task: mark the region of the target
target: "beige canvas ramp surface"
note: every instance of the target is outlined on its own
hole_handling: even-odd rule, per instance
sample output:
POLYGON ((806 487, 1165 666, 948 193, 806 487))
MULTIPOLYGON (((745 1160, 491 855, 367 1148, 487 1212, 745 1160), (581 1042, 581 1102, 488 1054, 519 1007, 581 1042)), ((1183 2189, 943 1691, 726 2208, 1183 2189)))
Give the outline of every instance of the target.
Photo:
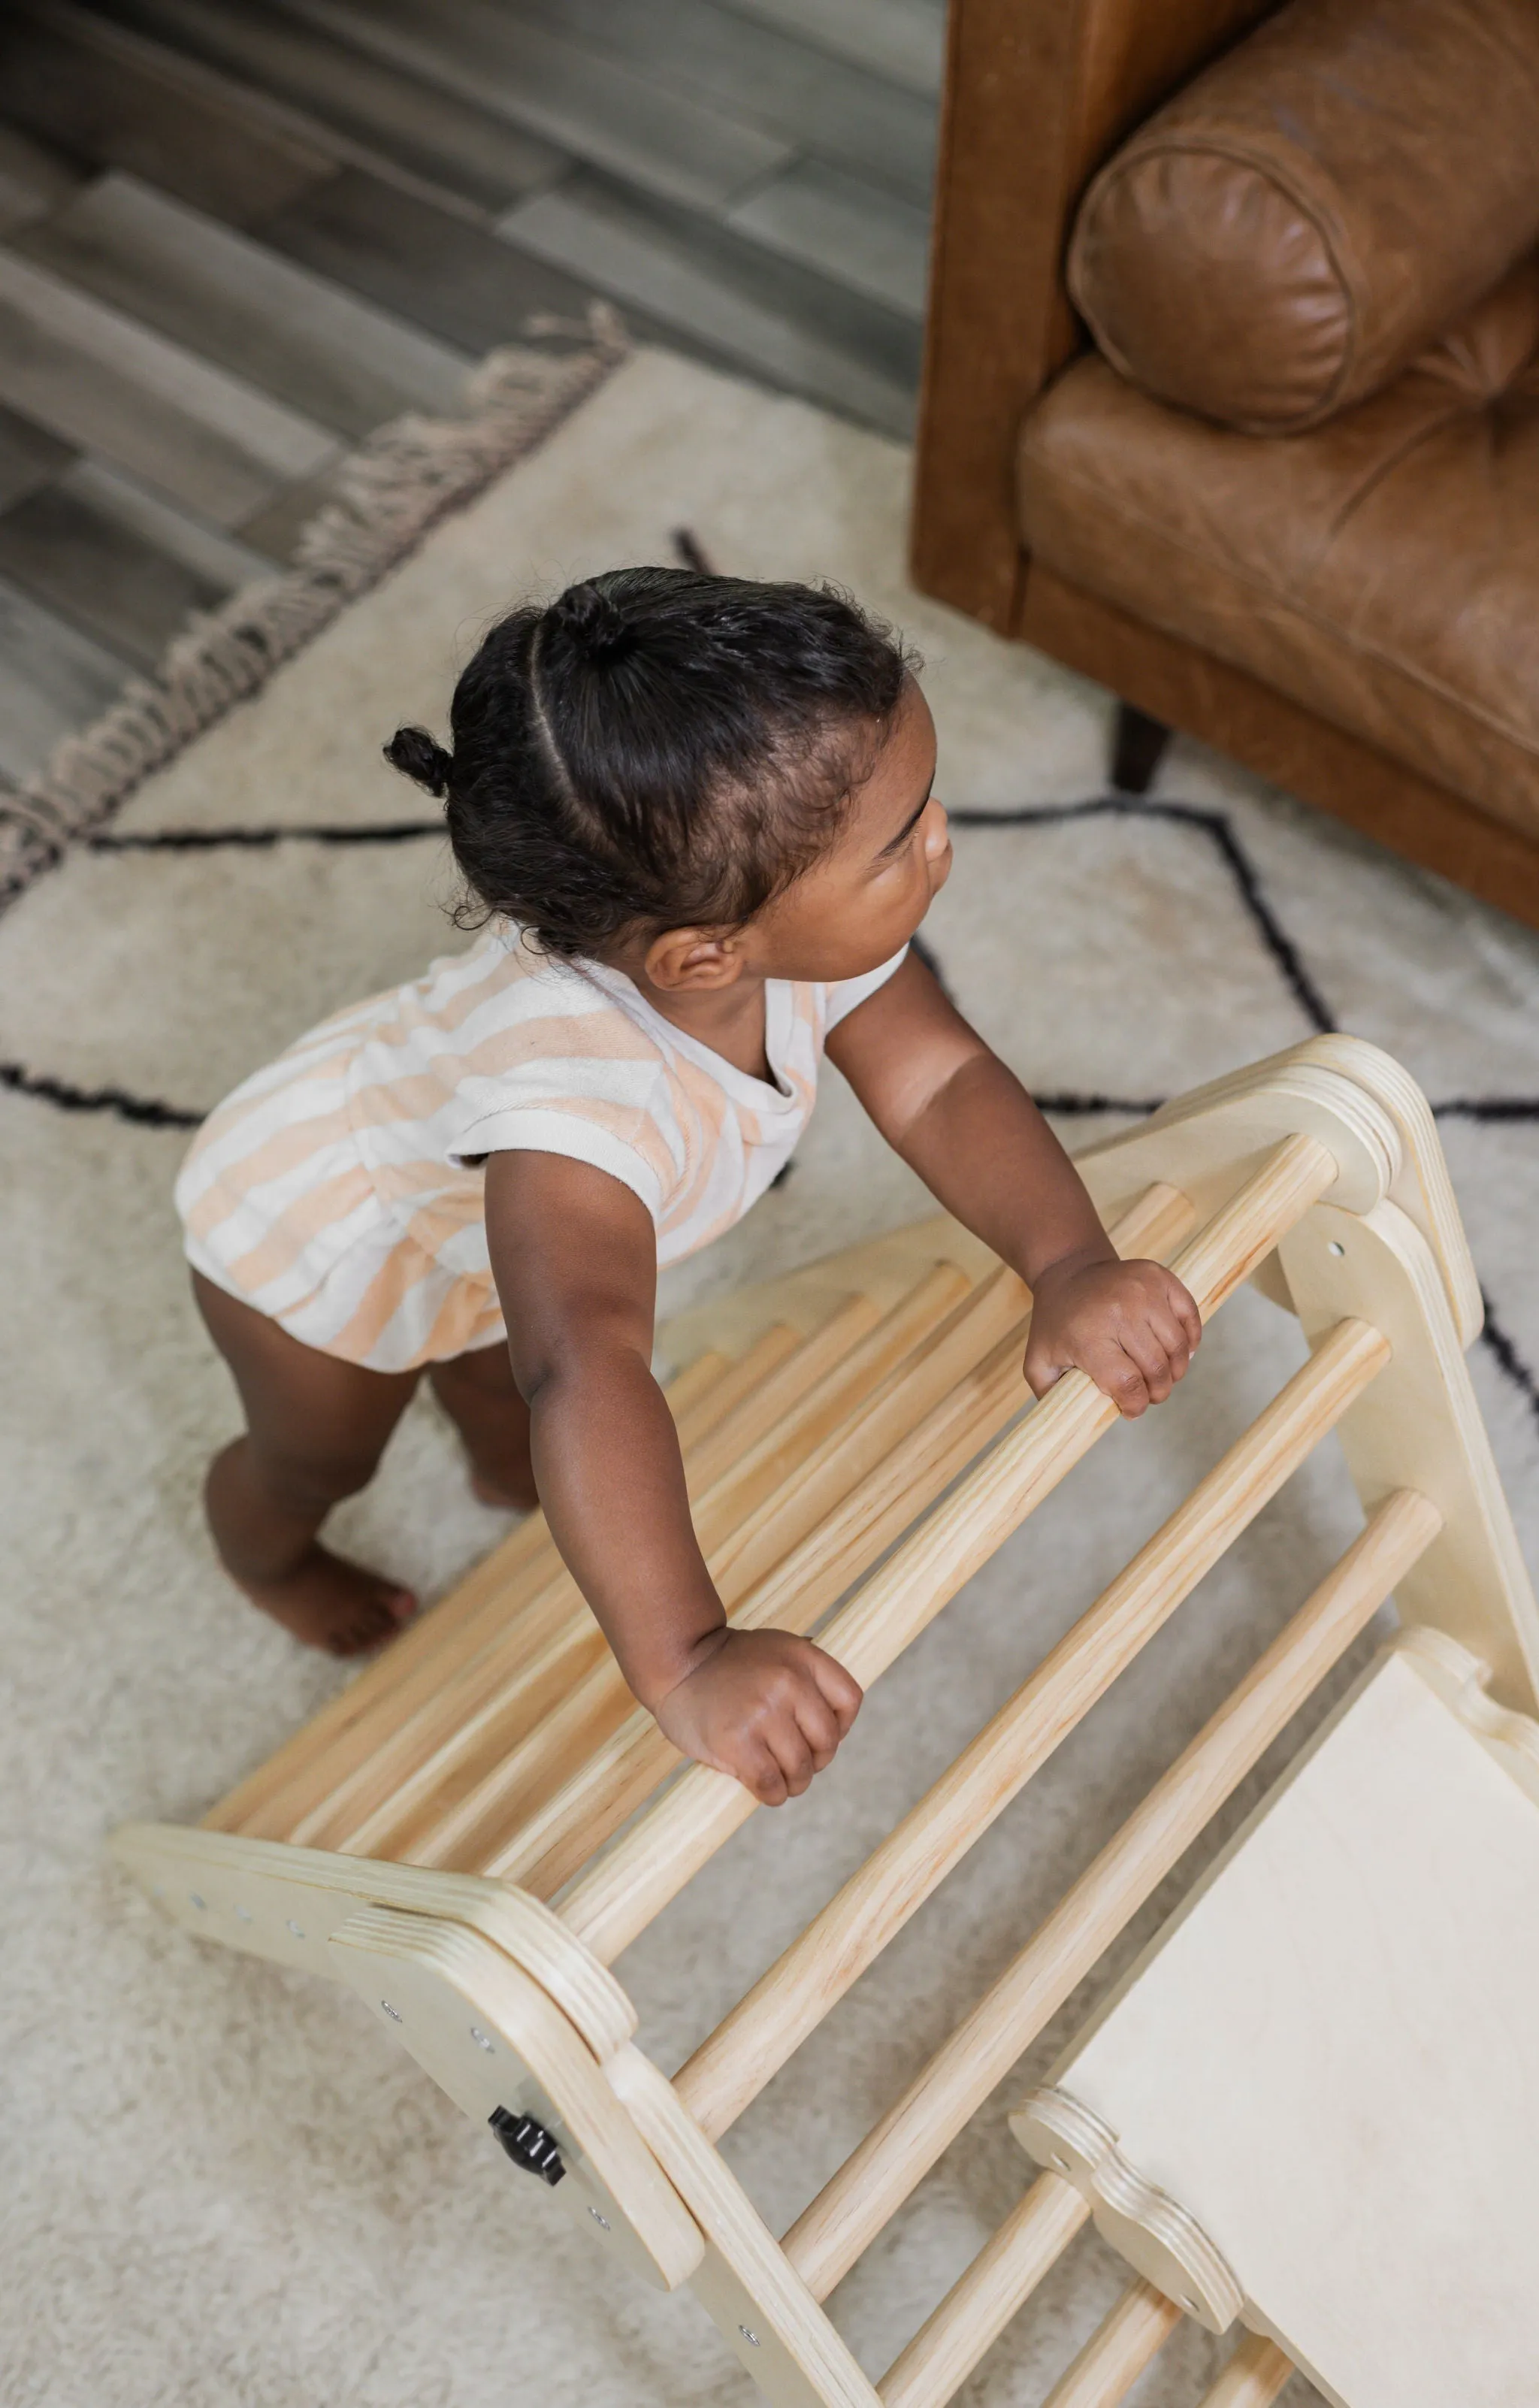
POLYGON ((1451 1642, 1428 1657, 1413 1640, 1385 1655, 1124 1991, 1016 2118, 1018 2134, 1043 2162, 1074 2168, 1135 2263, 1151 2264, 1160 2207, 1134 2195, 1140 2180, 1180 2206, 1221 2254, 1239 2297, 1210 2296, 1275 2337, 1332 2400, 1358 2408, 1531 2408, 1539 2382, 1539 1725, 1481 1715, 1482 1685, 1451 1642))
MULTIPOLYGON (((740 2366, 777 2408, 943 2408, 1093 2218, 1133 2264, 1135 2279, 1051 2388, 1049 2408, 1104 2408, 1124 2397, 1188 2317, 1222 2331, 1244 2308, 1252 2322, 1206 2408, 1263 2408, 1292 2376, 1292 2348, 1348 2408, 1386 2401, 1369 2264, 1330 2258, 1326 2221, 1297 2225, 1286 2315, 1267 2297, 1294 2226, 1259 2212, 1234 2258, 1180 2190, 1181 2103, 1199 2077, 1155 2029, 1127 2048, 1128 2079, 1168 2112, 1152 2170, 1121 2154, 1120 2125, 1069 2091, 1044 2112, 1077 2123, 974 2260, 871 2372, 823 2305, 1393 1595, 1415 1650, 1382 1671, 1283 1796, 1286 1817, 1386 1699, 1413 1697, 1373 1782, 1416 1789, 1448 1902, 1519 1895, 1530 1884, 1531 1764, 1539 1624, 1463 1359, 1480 1308, 1430 1111, 1405 1074, 1368 1045, 1332 1037, 1217 1081, 1081 1158, 1088 1183, 1119 1250, 1170 1260, 1207 1322, 1247 1280, 1300 1322, 1305 1356, 1059 1641, 670 2077, 637 2043, 637 2014, 611 1967, 756 1811, 747 1790, 677 1756, 638 1709, 537 1514, 195 1828, 136 1824, 117 1834, 117 1852, 173 1919, 205 1937, 342 1982, 592 2246, 592 2281, 691 2287, 740 2366), (717 2145, 1280 1491, 1334 1432, 1359 1492, 1362 1528, 1176 1760, 789 2227, 777 2236, 717 2145)), ((700 1309, 663 1330, 659 1349, 703 1546, 734 1622, 810 1631, 870 1689, 1118 1420, 1081 1372, 1032 1404, 1020 1379, 1029 1293, 943 1216, 700 1309)), ((1434 1884, 1379 1879, 1364 1855, 1382 1991, 1409 2015, 1433 1932, 1434 1884)), ((1192 2126, 1264 2129, 1275 2031, 1240 2018, 1222 2067, 1242 2105, 1200 2103, 1192 2126)), ((1302 2062, 1345 2031, 1334 1984, 1304 1980, 1267 2009, 1302 2062)), ((1532 2066, 1507 2085, 1502 2147, 1478 2161, 1494 2182, 1539 2142, 1532 2066)), ((1421 2034, 1449 2100, 1498 2077, 1494 2039, 1468 2075, 1451 2012, 1421 2034)), ((1417 2068, 1406 2051, 1361 2088, 1361 2114, 1418 2115, 1417 2068)), ((1205 1986, 1216 2014, 1247 1997, 1261 1942, 1244 1925, 1205 1986)), ((1299 1858, 1297 1916, 1331 1918, 1334 1866, 1299 1858)), ((1214 1883, 1155 1966, 1181 1964, 1237 1875, 1214 1883)), ((1347 2051, 1334 2060, 1336 2122, 1358 2128, 1347 2051)), ((1521 2346, 1504 2273, 1491 2293, 1508 2355, 1521 2346)), ((1484 1985, 1489 2011, 1532 1981, 1523 1965, 1484 1985)), ((1439 2226, 1410 2221, 1398 2244, 1434 2258, 1439 2226)), ((1480 2372, 1456 2326, 1444 2363, 1480 2372)), ((1365 1833, 1395 1819, 1388 1802, 1353 1822, 1365 1833)))

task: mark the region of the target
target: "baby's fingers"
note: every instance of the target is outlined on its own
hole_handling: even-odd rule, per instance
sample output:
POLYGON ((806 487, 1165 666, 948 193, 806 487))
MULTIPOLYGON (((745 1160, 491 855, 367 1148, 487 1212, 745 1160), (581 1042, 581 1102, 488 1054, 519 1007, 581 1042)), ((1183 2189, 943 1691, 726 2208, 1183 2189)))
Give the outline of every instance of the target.
POLYGON ((809 1753, 812 1771, 821 1771, 833 1758, 843 1736, 843 1727, 833 1707, 815 1684, 808 1682, 797 1697, 794 1708, 795 1726, 809 1753))
POLYGON ((1122 1345, 1137 1363, 1145 1377, 1151 1400, 1157 1403, 1167 1400, 1174 1383, 1183 1377, 1190 1361, 1190 1350, 1184 1324, 1161 1306, 1151 1306, 1142 1320, 1133 1322, 1122 1334, 1122 1345))
POLYGON ((1023 1367, 1023 1376, 1034 1398, 1040 1401, 1071 1365, 1053 1356, 1046 1343, 1033 1343, 1029 1334, 1023 1367))
POLYGON ((777 1754, 766 1739, 759 1742, 742 1758, 721 1767, 733 1773, 761 1804, 773 1807, 784 1803, 791 1792, 786 1774, 777 1754))
POLYGON ((1107 1340, 1086 1352, 1083 1367, 1100 1390, 1114 1402, 1124 1418, 1139 1418, 1151 1400, 1151 1386, 1141 1362, 1122 1344, 1107 1340))
POLYGON ((1184 1283, 1167 1273, 1166 1300, 1170 1310, 1179 1324, 1186 1340, 1189 1355, 1195 1351, 1201 1341, 1203 1334, 1202 1318, 1195 1301, 1184 1283))
MULTIPOLYGON (((764 1741, 783 1781, 782 1798, 800 1796, 808 1787, 818 1768, 814 1751, 794 1713, 787 1709, 774 1717, 764 1729, 764 1741)), ((783 1802, 779 1799, 768 1799, 764 1802, 783 1802)))
POLYGON ((1185 1322, 1174 1313, 1157 1310, 1150 1317, 1151 1331, 1165 1352, 1173 1379, 1179 1380, 1189 1368, 1193 1349, 1185 1322))
POLYGON ((842 1664, 821 1648, 813 1646, 811 1670, 820 1698, 834 1717, 836 1727, 835 1743, 848 1733, 862 1703, 863 1692, 860 1684, 842 1664))

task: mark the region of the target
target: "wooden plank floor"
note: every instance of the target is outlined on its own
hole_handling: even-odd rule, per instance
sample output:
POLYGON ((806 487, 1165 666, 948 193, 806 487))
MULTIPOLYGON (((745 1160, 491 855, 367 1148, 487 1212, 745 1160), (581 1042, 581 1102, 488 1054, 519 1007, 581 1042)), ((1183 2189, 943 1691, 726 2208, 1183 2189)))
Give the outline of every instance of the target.
POLYGON ((634 330, 898 435, 909 430, 917 384, 944 0, 12 0, 0 22, 0 783, 20 781, 158 652, 185 618, 284 558, 348 445, 404 408, 449 409, 475 358, 541 314, 577 321, 597 295, 617 302, 634 330))

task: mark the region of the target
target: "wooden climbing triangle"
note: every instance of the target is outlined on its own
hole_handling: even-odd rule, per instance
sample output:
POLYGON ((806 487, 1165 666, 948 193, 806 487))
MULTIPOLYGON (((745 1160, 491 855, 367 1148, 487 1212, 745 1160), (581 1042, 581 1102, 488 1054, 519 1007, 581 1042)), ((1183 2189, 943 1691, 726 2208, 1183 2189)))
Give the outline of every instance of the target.
MULTIPOLYGON (((1119 1250, 1170 1259, 1208 1319, 1247 1279, 1300 1319, 1309 1356, 1079 1620, 687 2061, 669 2076, 642 2053, 614 1961, 756 1810, 748 1791, 679 1757, 634 1701, 537 1515, 194 1828, 135 1824, 115 1835, 117 1854, 176 1921, 206 1937, 344 1982, 594 2246, 648 2282, 693 2290, 739 2362, 776 2408, 942 2408, 1089 2222, 1130 2261, 1130 2287, 1050 2393, 1050 2408, 1110 2408, 1186 2316, 1240 2338, 1205 2408, 1264 2408, 1299 2367, 1338 2408, 1532 2408, 1539 2355, 1539 1623, 1466 1369, 1480 1303, 1430 1112, 1407 1076, 1369 1045, 1324 1037, 1195 1093, 1079 1160, 1119 1250), (1336 1431, 1359 1491, 1364 1527, 1234 1691, 787 2232, 775 2237, 718 2150, 721 2137, 1325 1436, 1336 1431), (1012 2125, 1038 2171, 1004 2225, 876 2380, 861 2367, 822 2304, 1393 1593, 1401 1631, 1012 2125)), ((812 1632, 869 1687, 1117 1419, 1082 1373, 1032 1406, 1019 1377, 1029 1295, 944 1216, 695 1312, 663 1334, 697 1528, 734 1621, 812 1632)))

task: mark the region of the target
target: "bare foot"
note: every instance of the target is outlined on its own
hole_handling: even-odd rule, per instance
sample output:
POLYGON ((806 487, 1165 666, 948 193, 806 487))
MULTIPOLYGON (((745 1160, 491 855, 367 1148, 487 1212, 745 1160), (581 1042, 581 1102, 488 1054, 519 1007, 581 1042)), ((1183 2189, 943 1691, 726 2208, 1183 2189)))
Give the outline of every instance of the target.
POLYGON ((300 1640, 343 1658, 362 1654, 388 1640, 418 1611, 413 1593, 313 1542, 298 1567, 280 1581, 237 1583, 250 1600, 300 1640))

